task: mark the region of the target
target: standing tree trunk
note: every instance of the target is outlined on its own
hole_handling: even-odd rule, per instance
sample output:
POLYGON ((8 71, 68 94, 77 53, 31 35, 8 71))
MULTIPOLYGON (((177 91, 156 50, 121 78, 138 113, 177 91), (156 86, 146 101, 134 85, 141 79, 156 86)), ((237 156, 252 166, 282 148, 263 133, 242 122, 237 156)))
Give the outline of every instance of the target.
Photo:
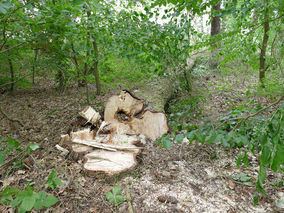
POLYGON ((11 80, 10 87, 10 91, 13 91, 14 89, 14 81, 15 83, 14 76, 14 72, 13 63, 12 63, 10 51, 8 46, 7 45, 8 53, 8 60, 10 71, 10 76, 11 80))
MULTIPOLYGON (((89 91, 87 78, 88 72, 88 64, 86 60, 84 67, 84 82, 86 90, 86 96, 88 105, 90 103, 89 96, 89 91)), ((86 53, 87 59, 88 60, 90 54, 88 48, 88 42, 87 44, 87 49, 86 53)))
POLYGON ((98 66, 98 55, 99 55, 98 51, 98 47, 95 39, 93 37, 93 46, 95 54, 94 70, 94 72, 96 83, 96 94, 99 95, 100 95, 101 89, 99 77, 98 66))
POLYGON ((83 85, 85 84, 81 81, 83 80, 80 80, 81 73, 77 58, 76 56, 77 52, 75 50, 73 43, 71 43, 71 48, 73 53, 73 57, 72 57, 75 64, 75 65, 77 72, 77 84, 78 88, 81 87, 85 86, 83 85))
MULTIPOLYGON (((263 25, 264 31, 262 45, 260 54, 259 65, 259 80, 261 84, 262 87, 266 86, 264 84, 264 83, 266 67, 265 66, 265 61, 267 45, 269 37, 268 33, 269 31, 269 10, 267 4, 264 13, 264 21, 263 25)), ((264 3, 266 3, 265 1, 264 3)))
MULTIPOLYGON (((220 17, 215 14, 216 12, 220 11, 220 8, 221 2, 219 2, 212 6, 211 13, 212 17, 211 28, 211 38, 214 39, 214 36, 218 35, 220 32, 220 17)), ((213 49, 212 48, 211 55, 210 65, 213 69, 217 68, 218 64, 218 60, 215 59, 218 53, 218 48, 217 41, 212 41, 211 45, 213 49)))
POLYGON ((32 82, 34 86, 35 83, 35 78, 36 66, 38 54, 38 50, 37 47, 34 51, 35 54, 34 57, 32 69, 32 82))

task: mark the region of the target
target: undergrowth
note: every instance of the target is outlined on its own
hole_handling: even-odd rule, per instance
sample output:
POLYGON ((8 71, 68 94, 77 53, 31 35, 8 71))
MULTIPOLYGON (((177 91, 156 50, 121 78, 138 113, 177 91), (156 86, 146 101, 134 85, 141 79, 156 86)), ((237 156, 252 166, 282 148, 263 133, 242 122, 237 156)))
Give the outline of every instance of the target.
POLYGON ((236 148, 237 147, 243 147, 244 151, 237 158, 237 167, 242 166, 249 167, 248 152, 250 152, 254 155, 259 156, 259 165, 258 176, 255 185, 258 193, 255 194, 254 200, 254 204, 257 204, 259 195, 262 194, 267 196, 265 189, 265 180, 267 176, 267 169, 270 169, 275 172, 281 172, 284 176, 284 102, 281 103, 283 96, 279 100, 266 107, 264 107, 260 104, 253 108, 243 104, 235 107, 225 116, 220 119, 220 123, 215 125, 196 125, 188 123, 191 118, 188 113, 192 107, 197 107, 197 102, 190 106, 190 100, 180 102, 177 107, 173 110, 170 116, 170 124, 173 130, 170 135, 165 135, 157 140, 157 144, 161 147, 169 149, 173 145, 172 140, 181 144, 186 137, 191 144, 194 140, 196 142, 212 144, 221 144, 226 147, 236 148), (273 106, 279 104, 281 105, 277 109, 267 116, 262 116, 261 113, 266 112, 273 106), (180 113, 181 108, 185 114, 180 113), (182 116, 187 115, 187 120, 182 116))

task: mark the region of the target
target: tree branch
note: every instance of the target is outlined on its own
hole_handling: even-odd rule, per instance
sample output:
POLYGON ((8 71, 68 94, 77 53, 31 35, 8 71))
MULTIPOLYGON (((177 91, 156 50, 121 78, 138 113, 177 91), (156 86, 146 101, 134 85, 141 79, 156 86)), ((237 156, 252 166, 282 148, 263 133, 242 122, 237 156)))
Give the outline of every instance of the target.
POLYGON ((230 121, 237 120, 242 120, 234 127, 233 131, 234 130, 242 123, 246 120, 255 116, 259 114, 265 110, 269 108, 274 105, 278 104, 284 97, 284 95, 280 98, 275 102, 274 102, 268 106, 260 110, 255 113, 249 115, 245 117, 241 117, 228 119, 224 121, 220 124, 214 129, 215 131, 221 127, 223 125, 230 121))
POLYGON ((23 123, 19 120, 17 119, 10 118, 2 109, 0 105, 0 114, 1 114, 8 120, 12 122, 17 122, 20 126, 24 127, 23 123))

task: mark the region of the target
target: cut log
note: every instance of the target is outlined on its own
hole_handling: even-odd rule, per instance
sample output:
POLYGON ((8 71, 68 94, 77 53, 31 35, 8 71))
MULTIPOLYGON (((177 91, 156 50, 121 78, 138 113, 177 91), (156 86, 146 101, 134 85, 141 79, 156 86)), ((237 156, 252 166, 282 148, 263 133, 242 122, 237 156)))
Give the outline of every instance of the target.
POLYGON ((148 110, 144 110, 144 104, 142 100, 136 97, 127 91, 122 91, 119 96, 112 96, 107 103, 105 109, 104 117, 106 122, 111 123, 113 131, 117 134, 143 134, 154 140, 158 139, 160 137, 164 134, 168 132, 169 128, 167 122, 167 118, 164 112, 157 112, 148 110))
POLYGON ((136 166, 136 157, 141 151, 146 142, 147 137, 153 140, 157 139, 169 131, 166 114, 164 112, 164 106, 173 94, 173 88, 172 84, 167 78, 163 81, 159 81, 145 86, 139 90, 135 90, 134 93, 126 91, 122 91, 119 95, 111 97, 106 104, 104 115, 104 121, 101 120, 101 116, 92 107, 86 107, 80 114, 84 122, 83 127, 86 127, 86 123, 92 126, 76 132, 71 131, 69 135, 62 135, 62 142, 69 143, 69 147, 76 153, 83 154, 85 159, 84 163, 84 167, 87 171, 98 172, 102 172, 111 175, 125 171, 136 166))
POLYGON ((110 175, 116 174, 130 169, 136 166, 137 163, 135 157, 137 156, 130 152, 121 151, 113 152, 112 152, 104 150, 97 150, 95 151, 90 153, 84 156, 86 161, 84 164, 84 168, 89 171, 92 172, 102 172, 107 174, 110 175))
POLYGON ((86 119, 87 121, 88 122, 94 125, 98 125, 100 123, 101 119, 101 117, 99 113, 95 111, 92 107, 88 106, 83 110, 83 111, 79 113, 82 117, 86 119))

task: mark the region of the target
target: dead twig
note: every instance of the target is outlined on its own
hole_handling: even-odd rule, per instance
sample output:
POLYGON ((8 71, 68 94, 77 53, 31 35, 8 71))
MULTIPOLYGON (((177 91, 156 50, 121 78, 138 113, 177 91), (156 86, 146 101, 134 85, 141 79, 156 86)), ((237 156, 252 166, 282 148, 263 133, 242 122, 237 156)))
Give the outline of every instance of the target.
POLYGON ((240 120, 240 122, 235 126, 233 130, 234 130, 241 124, 248 119, 253 117, 259 114, 265 110, 269 108, 274 105, 278 104, 284 97, 284 95, 276 101, 271 104, 268 106, 260 110, 255 113, 249 115, 245 117, 240 117, 228 119, 224 121, 220 124, 214 129, 215 131, 221 127, 223 125, 230 121, 236 120, 240 120))
POLYGON ((8 120, 12 122, 16 122, 22 127, 24 127, 24 125, 20 120, 11 118, 2 110, 1 105, 0 108, 0 114, 1 114, 8 120))
POLYGON ((7 167, 16 160, 22 158, 23 158, 25 153, 20 153, 14 157, 6 162, 0 166, 0 171, 5 171, 3 170, 7 167))

